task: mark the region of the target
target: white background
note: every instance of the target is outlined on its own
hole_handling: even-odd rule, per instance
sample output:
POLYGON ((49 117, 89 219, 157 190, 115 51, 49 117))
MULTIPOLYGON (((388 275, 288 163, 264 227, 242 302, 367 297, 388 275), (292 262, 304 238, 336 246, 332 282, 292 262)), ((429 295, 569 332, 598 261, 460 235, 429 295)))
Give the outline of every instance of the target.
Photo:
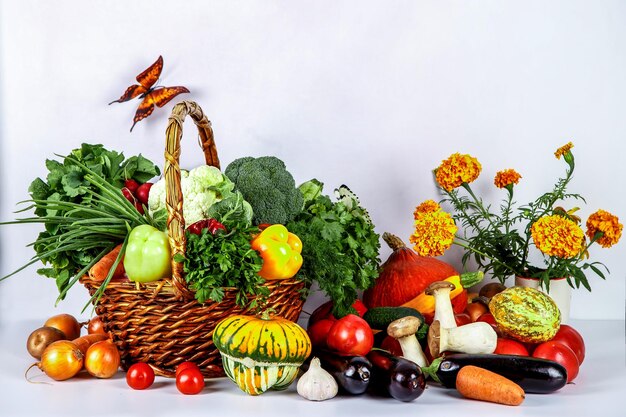
MULTIPOLYGON (((130 155, 140 153, 162 164, 166 120, 174 103, 183 99, 198 101, 212 121, 223 166, 237 157, 273 154, 284 160, 298 183, 316 177, 326 183, 326 193, 343 183, 350 185, 370 212, 379 232, 389 231, 409 240, 414 206, 427 198, 438 199, 430 171, 454 151, 477 156, 484 168, 475 188, 491 202, 504 194, 491 185, 495 171, 513 167, 524 176, 517 189, 518 201, 525 202, 550 189, 566 164, 553 158, 554 149, 572 140, 578 166, 569 191, 583 194, 587 199, 580 212, 583 219, 600 207, 626 219, 624 184, 626 68, 626 1, 186 1, 85 2, 81 1, 0 1, 0 46, 1 220, 12 220, 16 202, 28 198, 27 187, 36 176, 46 175, 44 159, 67 153, 82 142, 101 143, 130 155), (184 85, 191 89, 129 131, 138 100, 109 106, 159 54, 166 60, 160 85, 184 85)), ((78 315, 87 298, 86 290, 77 286, 55 310, 56 288, 53 281, 37 276, 34 267, 0 284, 0 322, 17 318, 42 320, 62 310, 78 315)), ((594 248, 591 256, 607 265, 612 273, 607 281, 592 277, 593 293, 577 290, 572 301, 573 318, 624 319, 625 283, 624 242, 609 250, 594 248)), ((1 227, 1 274, 9 273, 33 255, 26 245, 37 237, 38 227, 1 227)), ((192 123, 188 122, 183 145, 183 167, 201 164, 192 123)), ((460 251, 452 250, 444 258, 460 268, 460 251)))

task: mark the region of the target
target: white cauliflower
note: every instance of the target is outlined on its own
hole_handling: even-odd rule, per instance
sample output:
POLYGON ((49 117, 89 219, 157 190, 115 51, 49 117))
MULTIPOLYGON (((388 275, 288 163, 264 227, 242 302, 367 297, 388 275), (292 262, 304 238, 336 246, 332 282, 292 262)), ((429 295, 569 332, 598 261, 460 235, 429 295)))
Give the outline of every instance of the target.
MULTIPOLYGON (((200 220, 207 218, 207 210, 215 203, 222 200, 223 197, 233 191, 234 184, 215 167, 203 165, 189 171, 181 170, 181 187, 183 195, 183 214, 186 225, 190 225, 200 220)), ((165 179, 163 177, 151 187, 149 195, 148 206, 150 214, 154 216, 157 211, 166 210, 165 201, 165 179)))

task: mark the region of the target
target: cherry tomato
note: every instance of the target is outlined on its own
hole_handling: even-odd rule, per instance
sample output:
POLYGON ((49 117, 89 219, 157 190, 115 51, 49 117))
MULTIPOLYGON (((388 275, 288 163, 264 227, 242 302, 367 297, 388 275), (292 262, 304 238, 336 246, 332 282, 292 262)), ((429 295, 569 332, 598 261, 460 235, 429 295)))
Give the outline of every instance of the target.
POLYGON ((562 343, 568 346, 574 352, 578 359, 580 365, 583 363, 585 356, 585 346, 584 341, 580 333, 570 326, 562 323, 559 329, 552 341, 557 341, 562 343))
POLYGON ((327 336, 332 326, 336 321, 334 318, 329 318, 325 319, 322 319, 314 323, 308 327, 307 332, 313 346, 321 348, 327 348, 327 336))
POLYGON ((532 356, 538 358, 551 360, 559 363, 565 367, 567 372, 567 381, 568 383, 574 380, 577 376, 579 372, 579 365, 578 360, 574 352, 567 346, 560 342, 552 341, 548 341, 538 345, 535 349, 532 356))
POLYGON ((335 322, 329 330, 327 338, 327 344, 330 349, 335 351, 340 354, 365 356, 372 349, 374 342, 374 338, 373 333, 367 322, 358 316, 350 314, 335 322))
POLYGON ((503 338, 498 338, 496 348, 494 352, 495 354, 512 355, 529 356, 529 352, 523 344, 517 341, 509 339, 503 338))
POLYGON ((193 395, 197 394, 202 391, 205 385, 204 378, 199 369, 194 369, 193 367, 189 367, 179 372, 176 378, 176 385, 178 390, 182 393, 188 395, 193 395))
POLYGON ((176 369, 176 376, 178 376, 183 370, 191 368, 196 370, 200 373, 200 368, 194 363, 189 361, 185 361, 178 365, 176 369))
POLYGON ((471 318, 469 314, 465 313, 457 313, 459 314, 455 314, 455 321, 458 327, 459 326, 460 326, 471 323, 471 318))
MULTIPOLYGON (((309 318, 308 327, 320 320, 329 318, 337 320, 332 314, 333 302, 329 301, 324 303, 315 309, 309 318)), ((352 305, 360 317, 364 317, 363 316, 367 310, 367 308, 362 301, 357 299, 352 305)))
POLYGON ((128 370, 126 376, 127 384, 132 388, 136 390, 141 390, 145 389, 149 387, 153 384, 155 378, 155 374, 153 369, 147 364, 142 362, 139 362, 132 365, 128 370))

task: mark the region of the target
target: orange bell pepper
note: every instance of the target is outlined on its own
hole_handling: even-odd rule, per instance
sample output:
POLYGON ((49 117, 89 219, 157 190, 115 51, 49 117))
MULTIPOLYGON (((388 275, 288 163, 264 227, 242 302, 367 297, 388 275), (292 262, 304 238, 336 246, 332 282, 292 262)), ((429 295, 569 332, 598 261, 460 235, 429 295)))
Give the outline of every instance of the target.
MULTIPOLYGON (((483 273, 479 271, 474 273, 465 273, 461 275, 463 276, 455 275, 447 278, 444 280, 455 284, 455 289, 450 292, 450 299, 452 300, 463 292, 465 288, 478 284, 483 279, 483 273)), ((405 307, 411 307, 417 310, 425 316, 433 314, 435 310, 435 300, 433 296, 424 294, 426 292, 422 292, 418 296, 404 304, 405 307)))
POLYGON ((302 265, 303 261, 301 254, 302 248, 302 243, 298 236, 288 231, 284 225, 276 224, 267 227, 251 241, 251 248, 258 251, 263 260, 263 265, 259 273, 260 276, 269 280, 286 279, 291 278, 298 272, 302 265))

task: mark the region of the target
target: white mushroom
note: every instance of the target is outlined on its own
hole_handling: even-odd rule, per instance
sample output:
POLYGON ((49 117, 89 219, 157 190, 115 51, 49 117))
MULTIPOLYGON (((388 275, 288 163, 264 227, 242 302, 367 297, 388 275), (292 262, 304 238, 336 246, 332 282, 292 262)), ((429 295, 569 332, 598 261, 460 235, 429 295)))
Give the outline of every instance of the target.
POLYGON ((428 366, 428 361, 415 335, 421 324, 421 320, 419 318, 412 316, 407 316, 396 320, 389 324, 387 328, 387 334, 399 341, 403 353, 403 357, 414 362, 421 367, 425 367, 428 366))
POLYGON ((475 322, 453 328, 443 328, 439 321, 433 321, 429 329, 428 338, 428 342, 430 353, 434 358, 440 356, 442 352, 448 351, 473 354, 489 354, 495 351, 497 343, 497 334, 491 325, 485 322, 475 322))
POLYGON ((442 328, 452 328, 457 327, 455 316, 450 298, 450 292, 456 288, 455 284, 448 281, 437 281, 430 284, 425 290, 425 294, 433 296, 435 300, 435 311, 433 321, 439 321, 442 328))

